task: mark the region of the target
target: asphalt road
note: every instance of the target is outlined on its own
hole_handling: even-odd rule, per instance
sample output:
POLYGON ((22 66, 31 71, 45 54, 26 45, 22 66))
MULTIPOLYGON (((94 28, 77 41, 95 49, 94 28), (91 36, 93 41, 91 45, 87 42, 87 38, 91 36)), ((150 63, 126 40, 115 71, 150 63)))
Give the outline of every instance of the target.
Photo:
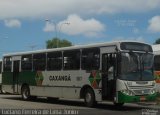
POLYGON ((60 99, 60 100, 53 102, 48 101, 46 98, 38 98, 35 100, 27 101, 23 101, 21 98, 21 96, 17 95, 0 94, 0 114, 5 114, 3 115, 12 114, 17 115, 17 114, 21 115, 22 114, 32 114, 36 115, 47 114, 45 115, 57 114, 62 115, 60 114, 79 115, 123 115, 160 115, 160 106, 155 105, 154 103, 132 104, 125 104, 122 108, 116 107, 111 103, 100 103, 94 108, 89 108, 84 105, 83 101, 67 100, 60 99))

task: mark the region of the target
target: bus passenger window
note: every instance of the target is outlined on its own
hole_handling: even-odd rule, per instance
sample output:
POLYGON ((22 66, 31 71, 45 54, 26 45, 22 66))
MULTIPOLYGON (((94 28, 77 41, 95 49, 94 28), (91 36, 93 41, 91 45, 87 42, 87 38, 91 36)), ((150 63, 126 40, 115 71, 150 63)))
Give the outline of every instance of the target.
POLYGON ((21 61, 21 69, 24 71, 28 70, 29 71, 33 70, 32 69, 32 55, 23 55, 21 61))
POLYGON ((4 72, 7 71, 11 71, 11 63, 12 65, 11 61, 11 57, 4 57, 3 64, 3 68, 4 72))
POLYGON ((81 56, 82 60, 82 64, 80 65, 82 65, 82 69, 87 70, 95 70, 99 69, 100 61, 100 52, 99 48, 91 48, 87 49, 83 49, 82 52, 82 58, 81 56))
POLYGON ((42 53, 40 54, 34 54, 33 57, 33 66, 34 70, 39 70, 37 71, 41 70, 45 70, 46 68, 46 53, 42 53))
POLYGON ((61 70, 62 68, 62 52, 51 52, 47 53, 47 70, 61 70))
POLYGON ((64 62, 63 60, 64 67, 64 70, 76 70, 80 69, 80 50, 74 50, 70 51, 64 51, 63 58, 64 62))

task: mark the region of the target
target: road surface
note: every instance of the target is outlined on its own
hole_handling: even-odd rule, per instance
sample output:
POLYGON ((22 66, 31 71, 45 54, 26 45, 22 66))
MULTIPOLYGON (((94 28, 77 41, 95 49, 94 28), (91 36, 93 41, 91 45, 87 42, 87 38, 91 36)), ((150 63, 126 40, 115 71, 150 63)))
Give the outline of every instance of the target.
POLYGON ((28 101, 24 101, 22 100, 20 95, 14 95, 4 94, 0 94, 0 114, 5 114, 3 115, 12 114, 26 114, 41 115, 43 114, 48 115, 57 114, 62 115, 60 114, 79 115, 160 115, 160 106, 155 105, 155 103, 135 104, 126 104, 122 107, 116 107, 111 103, 100 103, 94 108, 89 108, 84 105, 83 101, 67 100, 61 99, 57 101, 52 102, 42 97, 43 98, 38 98, 35 100, 28 101))

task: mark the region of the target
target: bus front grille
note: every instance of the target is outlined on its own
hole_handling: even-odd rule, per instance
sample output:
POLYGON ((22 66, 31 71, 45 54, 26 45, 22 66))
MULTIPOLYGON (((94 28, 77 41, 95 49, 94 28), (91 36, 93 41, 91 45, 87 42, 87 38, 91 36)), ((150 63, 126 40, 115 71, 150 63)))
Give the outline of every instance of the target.
POLYGON ((134 95, 145 95, 150 94, 150 89, 145 89, 141 90, 134 90, 132 91, 136 94, 134 95))

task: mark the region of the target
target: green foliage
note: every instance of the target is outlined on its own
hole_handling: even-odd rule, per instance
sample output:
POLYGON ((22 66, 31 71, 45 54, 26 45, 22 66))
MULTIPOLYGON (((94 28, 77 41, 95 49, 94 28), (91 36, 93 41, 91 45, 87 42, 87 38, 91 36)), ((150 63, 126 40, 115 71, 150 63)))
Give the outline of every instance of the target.
POLYGON ((160 38, 158 38, 155 42, 154 44, 160 44, 160 38))
POLYGON ((69 41, 64 39, 62 40, 58 38, 54 38, 50 40, 47 40, 46 43, 46 48, 48 49, 52 48, 56 48, 65 47, 72 46, 72 43, 69 41))

